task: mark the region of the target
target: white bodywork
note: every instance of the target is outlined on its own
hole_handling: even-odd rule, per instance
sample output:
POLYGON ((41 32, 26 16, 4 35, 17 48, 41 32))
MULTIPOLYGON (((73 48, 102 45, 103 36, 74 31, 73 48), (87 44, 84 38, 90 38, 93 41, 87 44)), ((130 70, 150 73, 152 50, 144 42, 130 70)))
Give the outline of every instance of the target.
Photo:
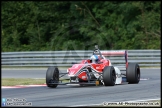
MULTIPOLYGON (((119 68, 115 67, 114 67, 116 74, 116 80, 115 84, 121 84, 122 82, 122 76, 120 71, 119 68)), ((104 83, 102 79, 101 81, 103 84, 104 86, 104 83)))
POLYGON ((121 84, 122 82, 122 78, 121 73, 119 69, 120 68, 114 67, 115 68, 116 76, 116 80, 115 84, 121 84))
MULTIPOLYGON (((116 74, 116 80, 115 84, 121 84, 122 82, 122 78, 121 73, 119 69, 119 68, 114 66, 114 67, 116 74)), ((111 60, 110 62, 109 60, 110 66, 113 66, 111 64, 111 60)))

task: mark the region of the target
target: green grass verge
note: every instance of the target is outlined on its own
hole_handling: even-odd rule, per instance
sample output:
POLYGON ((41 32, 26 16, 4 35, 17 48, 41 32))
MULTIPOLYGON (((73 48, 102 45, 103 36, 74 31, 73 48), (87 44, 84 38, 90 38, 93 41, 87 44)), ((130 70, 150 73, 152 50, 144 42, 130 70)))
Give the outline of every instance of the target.
MULTIPOLYGON (((22 85, 30 85, 41 84, 45 84, 46 83, 45 79, 39 79, 25 78, 2 78, 1 81, 1 86, 9 86, 22 85)), ((69 80, 59 79, 62 80, 63 82, 67 82, 69 80)))

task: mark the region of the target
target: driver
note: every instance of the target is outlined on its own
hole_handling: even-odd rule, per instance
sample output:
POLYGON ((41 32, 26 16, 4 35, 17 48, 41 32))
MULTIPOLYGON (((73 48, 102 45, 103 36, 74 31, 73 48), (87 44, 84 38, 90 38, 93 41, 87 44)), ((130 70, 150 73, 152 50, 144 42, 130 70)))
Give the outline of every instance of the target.
POLYGON ((96 55, 92 55, 90 58, 91 63, 98 63, 99 61, 99 57, 96 55))

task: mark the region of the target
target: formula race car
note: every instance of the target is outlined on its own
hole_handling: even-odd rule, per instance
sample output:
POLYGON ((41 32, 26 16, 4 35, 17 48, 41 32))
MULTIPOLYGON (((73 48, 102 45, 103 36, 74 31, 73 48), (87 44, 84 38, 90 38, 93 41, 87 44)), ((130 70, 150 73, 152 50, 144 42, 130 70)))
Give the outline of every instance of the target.
POLYGON ((78 63, 74 64, 69 68, 67 69, 67 73, 61 76, 61 77, 65 75, 66 74, 69 76, 69 81, 64 83, 60 80, 60 75, 59 70, 57 67, 52 66, 48 67, 47 71, 46 72, 46 83, 48 87, 55 88, 59 85, 74 84, 79 84, 80 86, 87 85, 96 85, 113 86, 118 84, 122 84, 124 82, 128 82, 128 84, 133 84, 131 83, 138 84, 140 80, 140 68, 138 64, 136 63, 128 63, 128 54, 126 50, 117 52, 118 51, 107 51, 101 52, 97 45, 95 45, 95 48, 92 54, 92 57, 89 59, 82 60, 78 65, 78 63), (104 54, 105 55, 113 55, 124 56, 125 58, 125 69, 123 70, 121 70, 117 67, 112 65, 110 60, 105 58, 104 54), (120 73, 123 71, 125 71, 125 73, 120 73))

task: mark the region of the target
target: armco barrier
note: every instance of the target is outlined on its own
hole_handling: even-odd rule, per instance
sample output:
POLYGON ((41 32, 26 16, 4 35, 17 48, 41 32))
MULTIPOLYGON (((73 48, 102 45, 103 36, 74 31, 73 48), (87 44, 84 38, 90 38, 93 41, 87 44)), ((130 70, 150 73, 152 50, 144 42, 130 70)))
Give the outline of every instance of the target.
MULTIPOLYGON (((87 59, 92 55, 92 51, 88 51, 76 50, 74 51, 39 51, 21 52, 2 52, 1 55, 1 66, 6 66, 4 67, 11 66, 22 66, 39 67, 50 66, 67 67, 72 66, 72 62, 74 62, 78 63, 82 61, 80 60, 87 59)), ((160 67, 161 63, 161 55, 160 50, 127 50, 128 52, 128 62, 134 62, 139 64, 140 66, 145 67, 160 67)), ((108 59, 110 59, 113 65, 116 66, 122 67, 126 65, 125 64, 124 55, 122 56, 104 56, 108 59)), ((110 50, 113 51, 125 51, 123 50, 110 50)), ((108 50, 106 50, 101 50, 101 52, 104 52, 108 50)), ((110 51, 109 49, 108 51, 110 51)))

